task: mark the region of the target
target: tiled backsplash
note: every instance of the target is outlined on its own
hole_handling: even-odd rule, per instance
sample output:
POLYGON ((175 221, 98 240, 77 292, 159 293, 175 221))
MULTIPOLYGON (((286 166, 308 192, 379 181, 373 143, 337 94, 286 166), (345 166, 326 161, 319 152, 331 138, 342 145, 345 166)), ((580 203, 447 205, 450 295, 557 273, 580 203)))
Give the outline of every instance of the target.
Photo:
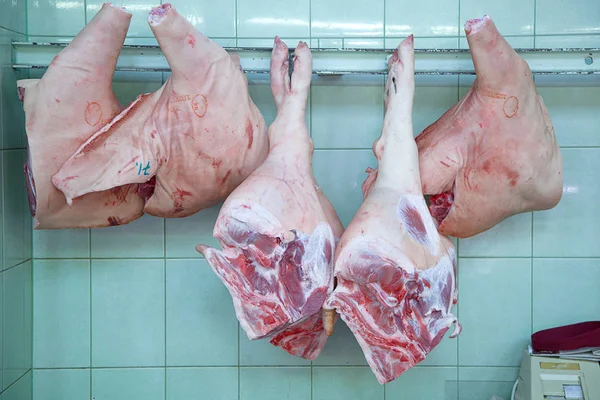
POLYGON ((12 70, 11 41, 26 41, 26 2, 0 0, 0 351, 1 355, 0 400, 30 400, 32 396, 32 262, 31 222, 23 177, 23 163, 26 157, 24 127, 24 117, 21 104, 16 94, 16 80, 27 75, 12 70))
MULTIPOLYGON (((423 363, 384 387, 377 383, 352 335, 341 320, 320 357, 312 363, 287 354, 263 341, 249 341, 237 323, 228 292, 193 248, 197 243, 216 244, 211 234, 218 206, 184 219, 160 219, 147 216, 126 226, 90 230, 33 231, 33 272, 31 268, 27 209, 22 180, 23 116, 10 73, 10 40, 24 40, 24 2, 0 0, 0 8, 9 7, 14 18, 0 17, 2 76, 2 123, 3 201, 3 270, 19 264, 3 273, 4 384, 15 379, 11 363, 24 372, 30 367, 14 360, 27 352, 27 298, 27 283, 33 273, 33 395, 35 399, 101 400, 258 399, 328 400, 347 399, 488 399, 495 393, 506 399, 518 371, 521 353, 533 330, 599 317, 600 295, 595 285, 600 281, 600 209, 596 204, 600 194, 600 112, 600 89, 596 77, 594 87, 553 87, 536 77, 554 123, 564 160, 564 197, 554 210, 519 215, 474 238, 457 242, 459 258, 459 296, 458 315, 464 329, 459 339, 445 339, 423 363), (11 330, 22 325, 24 332, 11 330)), ((198 28, 225 46, 271 46, 274 34, 286 38, 292 48, 302 38, 315 47, 395 47, 402 36, 415 32, 417 48, 467 48, 462 25, 466 19, 489 13, 514 47, 600 47, 600 3, 593 0, 507 0, 500 2, 469 0, 425 0, 415 3, 386 0, 304 0, 285 2, 274 0, 238 0, 212 1, 176 0, 171 3, 198 28)), ((376 164, 370 148, 380 131, 383 117, 383 78, 378 86, 312 86, 306 118, 316 147, 313 164, 317 179, 346 225, 359 206, 365 167, 376 164)), ((27 34, 34 41, 70 40, 99 9, 101 1, 30 0, 27 4, 27 34)), ((419 78, 414 105, 415 134, 434 121, 468 90, 472 77, 419 78)), ((159 73, 119 73, 114 86, 119 99, 125 104, 140 93, 158 89, 168 75, 159 73)), ((154 4, 141 1, 122 2, 134 13, 127 43, 154 43, 144 16, 154 4)), ((275 109, 268 85, 251 85, 250 92, 268 123, 275 118, 275 109)), ((32 373, 27 374, 2 395, 1 400, 28 398, 32 373)))

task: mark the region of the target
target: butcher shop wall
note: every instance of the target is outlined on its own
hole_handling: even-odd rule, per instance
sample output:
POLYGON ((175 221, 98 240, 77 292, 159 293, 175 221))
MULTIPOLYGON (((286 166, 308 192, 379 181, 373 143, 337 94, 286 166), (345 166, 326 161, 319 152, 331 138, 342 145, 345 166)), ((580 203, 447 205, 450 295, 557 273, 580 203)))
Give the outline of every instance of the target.
POLYGON ((32 240, 31 222, 23 177, 23 164, 26 157, 26 143, 22 105, 15 93, 17 79, 27 78, 28 72, 17 71, 12 69, 12 42, 26 40, 27 27, 26 2, 16 1, 0 1, 0 350, 1 356, 0 369, 0 400, 32 399, 32 302, 33 298, 32 281, 32 240))
MULTIPOLYGON (((381 387, 372 375, 355 340, 343 324, 338 324, 322 355, 312 363, 289 355, 263 341, 250 342, 239 328, 228 293, 193 248, 198 243, 217 245, 211 233, 219 209, 218 205, 188 218, 164 220, 147 216, 126 226, 89 230, 33 231, 33 272, 30 224, 22 168, 25 156, 24 119, 14 81, 24 76, 10 68, 10 41, 67 42, 97 13, 101 1, 0 1, 2 101, 2 252, 3 388, 9 387, 0 399, 53 399, 189 399, 203 393, 203 399, 282 399, 282 392, 291 399, 396 399, 401 397, 443 399, 488 399, 495 394, 507 399, 518 372, 521 354, 532 332, 548 327, 597 318, 600 296, 594 285, 600 280, 600 223, 600 211, 594 201, 600 194, 600 182, 592 172, 600 170, 600 90, 597 76, 569 77, 536 76, 536 82, 552 117, 564 161, 564 192, 562 202, 552 211, 521 214, 472 239, 454 241, 458 251, 459 317, 464 330, 458 339, 445 339, 425 361, 392 383, 381 387)), ((468 49, 462 25, 467 19, 489 14, 512 46, 519 48, 600 47, 600 3, 592 0, 506 0, 502 2, 467 0, 425 0, 411 5, 393 0, 302 0, 286 3, 273 0, 173 1, 180 12, 206 34, 225 47, 270 47, 276 34, 293 47, 301 39, 314 48, 395 48, 402 38, 414 32, 416 49, 468 49)), ((364 168, 376 165, 370 148, 383 123, 383 76, 374 76, 363 86, 342 85, 339 78, 330 77, 311 88, 306 120, 315 145, 314 164, 316 178, 346 225, 360 204, 364 168)), ((472 76, 419 76, 414 105, 414 130, 416 134, 434 121, 470 89, 472 76)), ((165 72, 117 72, 113 88, 124 105, 140 93, 157 90, 169 75, 165 72)), ((144 17, 155 2, 124 1, 133 16, 126 44, 156 44, 144 17)), ((275 110, 269 86, 252 81, 250 92, 268 124, 274 120, 275 110)), ((30 70, 31 78, 41 77, 43 71, 30 70)))

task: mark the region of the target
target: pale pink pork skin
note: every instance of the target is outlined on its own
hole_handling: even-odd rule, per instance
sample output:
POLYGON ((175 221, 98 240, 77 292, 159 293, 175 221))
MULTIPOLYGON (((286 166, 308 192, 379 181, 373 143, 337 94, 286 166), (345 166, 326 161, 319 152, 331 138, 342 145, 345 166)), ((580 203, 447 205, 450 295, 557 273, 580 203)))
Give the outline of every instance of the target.
MULTIPOLYGON (((112 79, 118 57, 131 20, 131 14, 119 7, 106 3, 70 44, 55 57, 41 79, 26 79, 17 82, 19 96, 24 102, 28 148, 28 161, 24 166, 31 214, 34 218, 34 229, 87 228, 125 224, 143 215, 143 198, 137 193, 138 185, 126 185, 113 187, 109 190, 88 194, 75 200, 70 208, 64 196, 52 183, 52 177, 77 148, 123 109, 112 91, 112 79)), ((97 166, 89 165, 92 170, 97 166)))
POLYGON ((385 101, 385 115, 381 137, 372 145, 378 162, 379 171, 368 191, 362 204, 342 236, 336 251, 335 272, 337 287, 326 302, 326 308, 335 308, 344 322, 348 325, 361 347, 368 363, 381 384, 391 381, 424 359, 439 342, 452 324, 456 324, 452 337, 458 335, 460 327, 451 311, 457 300, 455 251, 449 239, 439 234, 434 221, 428 210, 421 188, 417 147, 413 138, 412 115, 414 91, 414 40, 412 35, 401 43, 390 59, 385 101))
POLYGON ((529 66, 511 47, 497 30, 491 18, 485 15, 482 19, 469 20, 464 26, 476 71, 476 79, 467 95, 437 121, 421 133, 416 139, 420 154, 421 176, 424 192, 431 195, 431 212, 440 221, 439 230, 442 234, 463 238, 470 237, 489 229, 510 216, 529 211, 550 209, 557 205, 562 195, 562 158, 550 117, 541 97, 537 92, 529 66))
POLYGON ((142 185, 146 200, 144 212, 159 217, 175 218, 188 216, 220 202, 252 172, 266 157, 268 150, 268 138, 264 119, 250 97, 246 78, 240 67, 239 56, 231 56, 220 46, 199 32, 168 3, 149 12, 148 22, 172 70, 172 74, 162 87, 154 93, 141 95, 124 110, 78 149, 53 178, 54 183, 65 195, 68 202, 90 192, 105 190, 125 184, 137 183, 142 185))
MULTIPOLYGON (((512 215, 537 210, 547 210, 557 205, 562 195, 562 158, 550 117, 541 97, 537 92, 529 66, 511 47, 498 31, 490 17, 486 16, 480 19, 469 20, 464 26, 476 72, 476 79, 468 93, 455 105, 416 138, 420 160, 421 177, 424 193, 430 195, 430 211, 439 223, 439 233, 455 237, 467 238, 488 230, 512 215)), ((368 188, 369 180, 364 184, 368 188)))
POLYGON ((305 121, 305 110, 312 74, 312 55, 306 43, 300 42, 295 51, 293 74, 289 76, 288 47, 276 37, 271 62, 271 87, 277 110, 277 117, 269 129, 270 153, 263 164, 228 197, 220 211, 213 233, 223 247, 222 251, 201 245, 196 249, 203 254, 212 268, 230 292, 238 320, 250 340, 271 337, 271 342, 292 354, 309 359, 317 358, 327 339, 322 325, 321 308, 333 285, 333 260, 336 242, 343 230, 341 223, 333 208, 318 186, 312 173, 311 161, 313 146, 305 121))

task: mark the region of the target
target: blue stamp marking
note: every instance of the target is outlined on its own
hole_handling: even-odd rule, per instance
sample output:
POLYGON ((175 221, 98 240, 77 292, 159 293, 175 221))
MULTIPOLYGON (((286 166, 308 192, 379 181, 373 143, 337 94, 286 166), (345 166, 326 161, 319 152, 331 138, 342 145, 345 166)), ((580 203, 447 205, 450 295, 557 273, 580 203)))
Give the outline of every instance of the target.
POLYGON ((144 176, 145 175, 147 176, 149 175, 148 171, 150 167, 150 162, 147 162, 146 166, 144 168, 143 163, 140 163, 136 162, 136 166, 138 166, 138 175, 142 175, 142 171, 144 176))

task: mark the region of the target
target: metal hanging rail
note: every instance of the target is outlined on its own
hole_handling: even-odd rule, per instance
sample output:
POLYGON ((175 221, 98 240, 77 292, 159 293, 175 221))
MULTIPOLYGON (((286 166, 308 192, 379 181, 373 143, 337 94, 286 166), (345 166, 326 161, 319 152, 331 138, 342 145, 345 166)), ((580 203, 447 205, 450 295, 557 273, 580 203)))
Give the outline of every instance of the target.
MULTIPOLYGON (((313 60, 313 72, 321 76, 359 75, 383 75, 387 73, 387 60, 391 54, 392 50, 352 49, 311 49, 313 60)), ((600 49, 569 48, 565 49, 515 49, 529 65, 534 74, 555 75, 579 75, 600 74, 600 49)), ((420 75, 474 75, 474 67, 469 50, 437 50, 415 50, 415 74, 420 75)), ((170 71, 169 64, 159 47, 155 45, 124 45, 117 63, 117 71, 145 71, 166 72, 170 71)), ((17 69, 27 69, 46 68, 52 60, 68 43, 55 43, 13 42, 13 67, 17 69)), ((224 48, 227 52, 239 54, 244 72, 252 74, 268 74, 271 52, 271 48, 224 48)))

